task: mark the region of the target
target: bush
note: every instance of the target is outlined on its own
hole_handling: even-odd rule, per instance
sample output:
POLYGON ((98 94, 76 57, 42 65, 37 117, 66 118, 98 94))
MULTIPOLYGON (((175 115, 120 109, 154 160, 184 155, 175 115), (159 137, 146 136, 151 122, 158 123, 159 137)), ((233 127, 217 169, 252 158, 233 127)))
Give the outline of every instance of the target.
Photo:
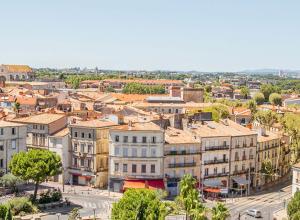
POLYGON ((40 204, 44 204, 53 202, 57 202, 61 200, 62 198, 62 194, 60 190, 56 190, 56 189, 54 190, 48 190, 45 192, 40 194, 40 197, 38 201, 40 204))
POLYGON ((38 212, 38 208, 26 197, 20 197, 18 198, 14 198, 10 200, 6 203, 6 206, 10 208, 13 216, 18 215, 22 215, 36 213, 38 212))
POLYGON ((6 214, 8 210, 6 206, 4 205, 0 205, 0 219, 5 219, 6 214))

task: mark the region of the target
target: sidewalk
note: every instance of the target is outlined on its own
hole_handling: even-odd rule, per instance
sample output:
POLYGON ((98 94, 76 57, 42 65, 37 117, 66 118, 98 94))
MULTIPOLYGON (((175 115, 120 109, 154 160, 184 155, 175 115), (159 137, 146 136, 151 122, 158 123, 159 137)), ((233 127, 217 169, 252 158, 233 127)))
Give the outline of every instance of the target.
POLYGON ((111 198, 120 199, 123 195, 122 193, 112 192, 108 192, 108 190, 104 190, 90 187, 89 186, 65 185, 64 188, 64 192, 63 189, 62 184, 55 182, 43 182, 45 183, 41 183, 41 186, 53 188, 59 188, 64 194, 68 194, 91 195, 97 195, 111 198))

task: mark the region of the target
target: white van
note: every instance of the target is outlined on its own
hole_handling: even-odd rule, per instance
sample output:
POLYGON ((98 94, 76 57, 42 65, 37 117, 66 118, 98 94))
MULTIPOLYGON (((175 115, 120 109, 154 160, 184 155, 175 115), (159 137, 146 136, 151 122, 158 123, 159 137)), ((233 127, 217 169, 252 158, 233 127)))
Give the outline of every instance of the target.
POLYGON ((252 216, 256 218, 261 218, 262 216, 262 215, 261 211, 254 209, 250 209, 246 211, 247 215, 248 215, 252 216))

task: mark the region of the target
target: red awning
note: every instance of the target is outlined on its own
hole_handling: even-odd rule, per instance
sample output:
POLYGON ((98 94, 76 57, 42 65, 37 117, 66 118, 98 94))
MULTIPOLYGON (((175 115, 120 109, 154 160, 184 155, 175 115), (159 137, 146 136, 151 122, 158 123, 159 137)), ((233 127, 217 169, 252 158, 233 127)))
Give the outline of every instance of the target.
POLYGON ((163 179, 160 179, 156 180, 126 180, 124 181, 123 190, 125 191, 127 189, 132 188, 137 189, 141 188, 150 189, 156 190, 154 189, 165 189, 164 184, 164 183, 163 179))
POLYGON ((204 191, 214 193, 220 193, 220 189, 216 188, 205 188, 204 191))

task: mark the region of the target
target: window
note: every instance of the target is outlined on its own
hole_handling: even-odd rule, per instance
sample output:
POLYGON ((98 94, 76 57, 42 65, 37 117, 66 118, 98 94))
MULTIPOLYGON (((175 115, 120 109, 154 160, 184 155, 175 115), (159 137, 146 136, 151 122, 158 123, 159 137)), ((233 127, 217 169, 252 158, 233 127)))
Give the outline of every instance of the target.
POLYGON ((153 142, 151 143, 156 143, 156 137, 154 135, 151 140, 153 142))
POLYGON ((44 125, 40 125, 40 130, 44 130, 45 129, 44 125))
POLYGON ((132 164, 132 173, 136 173, 137 168, 136 164, 132 164))
POLYGON ((135 136, 132 137, 132 142, 135 143, 137 143, 137 137, 135 136))
POLYGON ((80 146, 80 150, 83 154, 84 150, 84 144, 81 144, 80 146))
POLYGON ((151 173, 155 173, 155 164, 151 164, 151 173))
POLYGON ((142 148, 142 155, 140 156, 144 157, 147 157, 147 148, 142 148))
POLYGON ((245 164, 242 164, 242 171, 246 170, 245 169, 245 164))
POLYGON ((3 135, 4 133, 4 129, 2 127, 0 130, 0 135, 3 135))
POLYGON ((123 172, 127 172, 127 164, 123 164, 123 172))
POLYGON ((0 151, 4 151, 4 147, 2 143, 0 146, 0 151))
POLYGON ((11 144, 12 148, 12 149, 16 149, 16 140, 12 140, 11 144))
POLYGON ((142 143, 147 143, 147 137, 143 136, 142 139, 142 143))
POLYGON ((12 135, 15 135, 16 134, 15 129, 16 128, 12 128, 12 135))
POLYGON ((141 169, 141 173, 146 173, 146 165, 144 164, 142 164, 141 169))
POLYGON ((84 166, 84 159, 80 159, 80 165, 83 166, 84 166))
POLYGON ((117 134, 115 137, 115 142, 119 142, 119 136, 117 134))
POLYGON ((123 142, 126 143, 128 142, 128 136, 123 136, 123 142))
POLYGON ((224 166, 222 169, 222 173, 225 174, 226 172, 226 168, 224 166))
POLYGON ((214 170, 214 174, 217 174, 217 167, 215 167, 214 170))
POLYGON ((175 109, 175 113, 177 114, 178 113, 178 109, 175 109))
POLYGON ((0 159, 0 168, 3 168, 3 159, 0 159))
POLYGON ((84 138, 85 134, 83 133, 81 133, 81 138, 84 138))
POLYGON ((77 158, 74 158, 74 165, 76 168, 78 163, 77 162, 77 158))
POLYGON ((235 152, 235 161, 238 161, 239 159, 239 157, 238 152, 235 152))
POLYGON ((169 109, 169 113, 171 113, 171 109, 169 109))
POLYGON ((116 172, 120 171, 119 170, 119 163, 115 163, 114 166, 115 173, 116 172))
POLYGON ((209 170, 209 168, 205 168, 205 176, 208 176, 209 170))
POLYGON ((137 157, 137 148, 132 148, 132 157, 137 157))
POLYGON ((33 126, 33 129, 37 129, 37 125, 35 123, 33 126))
POLYGON ((115 147, 115 154, 117 157, 120 153, 120 148, 119 147, 115 147))
POLYGON ((88 145, 88 153, 90 153, 91 155, 92 151, 92 145, 88 145))
POLYGON ((78 133, 76 132, 74 132, 74 137, 78 137, 78 133))
POLYGON ((88 138, 92 138, 92 134, 90 132, 88 135, 88 138))
POLYGON ((126 157, 128 156, 128 148, 123 148, 123 156, 126 157))
POLYGON ((238 170, 238 165, 235 165, 235 167, 234 171, 237 172, 238 170))
POLYGON ((151 157, 156 157, 156 148, 151 148, 151 157))
POLYGON ((74 151, 77 152, 78 144, 76 143, 74 143, 74 151))
POLYGON ((87 164, 88 168, 91 168, 91 159, 88 159, 87 161, 88 163, 87 164))

